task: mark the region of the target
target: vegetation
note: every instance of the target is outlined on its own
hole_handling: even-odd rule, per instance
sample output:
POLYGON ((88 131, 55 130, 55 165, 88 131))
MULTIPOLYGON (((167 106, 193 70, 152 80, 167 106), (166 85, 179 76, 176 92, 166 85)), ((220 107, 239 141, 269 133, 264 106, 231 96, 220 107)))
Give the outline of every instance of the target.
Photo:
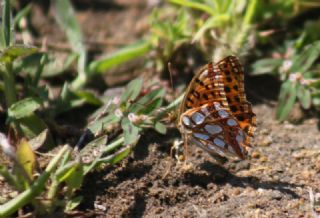
POLYGON ((166 100, 166 89, 154 81, 145 82, 141 77, 131 81, 120 96, 110 97, 97 96, 87 86, 95 75, 110 73, 110 69, 127 63, 139 57, 145 57, 143 67, 152 67, 159 72, 163 71, 174 54, 185 44, 191 44, 198 48, 208 60, 216 60, 230 53, 236 54, 245 60, 252 62, 250 71, 252 75, 271 74, 282 82, 276 118, 285 121, 297 101, 303 109, 320 111, 320 77, 318 61, 320 55, 319 20, 310 20, 304 12, 320 7, 319 1, 305 0, 266 1, 250 0, 169 0, 161 7, 154 9, 150 17, 150 29, 144 38, 115 52, 103 55, 97 60, 90 59, 84 41, 84 37, 70 0, 53 0, 51 6, 55 8, 56 21, 67 38, 71 51, 63 64, 59 64, 52 51, 46 51, 38 47, 15 43, 15 33, 22 21, 28 22, 28 15, 32 9, 32 2, 13 16, 11 0, 4 0, 2 6, 2 19, 0 37, 0 89, 3 95, 6 118, 5 132, 0 135, 0 145, 10 164, 0 164, 0 173, 5 180, 18 194, 11 199, 1 199, 0 217, 10 216, 26 205, 32 205, 36 214, 45 214, 60 211, 68 212, 76 208, 81 201, 81 196, 76 194, 87 174, 102 167, 114 165, 128 156, 146 129, 153 129, 162 134, 166 134, 166 125, 164 120, 170 112, 175 110, 182 98, 178 98, 166 106, 162 105, 166 100), (55 120, 57 116, 85 105, 92 105, 97 109, 75 143, 58 146, 60 140, 52 134, 52 128, 57 125, 55 120), (44 78, 48 80, 64 75, 75 67, 75 78, 60 84, 59 94, 54 97, 52 87, 39 81, 44 78), (37 152, 38 148, 48 152, 47 167, 40 169, 37 165, 40 157, 47 156, 37 152), (298 18, 303 25, 296 26, 291 23, 298 18))

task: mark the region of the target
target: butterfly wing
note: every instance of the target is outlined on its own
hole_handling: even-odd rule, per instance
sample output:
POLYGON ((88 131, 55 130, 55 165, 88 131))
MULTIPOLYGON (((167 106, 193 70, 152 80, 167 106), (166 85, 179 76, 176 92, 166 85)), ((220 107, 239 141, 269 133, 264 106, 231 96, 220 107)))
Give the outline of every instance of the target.
POLYGON ((222 109, 220 104, 216 102, 212 104, 206 104, 200 107, 193 109, 188 110, 183 114, 181 118, 182 126, 184 132, 188 132, 188 139, 195 144, 199 146, 211 154, 218 154, 222 156, 234 157, 236 156, 244 159, 246 153, 244 141, 245 137, 245 133, 241 129, 239 124, 234 117, 229 111, 222 109))
POLYGON ((251 104, 247 101, 244 88, 244 72, 243 67, 240 62, 238 58, 234 56, 229 56, 224 59, 216 64, 222 73, 223 75, 223 79, 224 89, 226 96, 227 101, 231 112, 237 120, 241 128, 248 136, 246 139, 246 143, 249 147, 251 139, 253 136, 254 131, 256 127, 256 115, 253 113, 251 104))
POLYGON ((223 75, 221 71, 217 65, 210 63, 202 68, 193 78, 187 90, 179 111, 180 115, 187 110, 194 108, 199 107, 207 103, 218 102, 227 109, 228 105, 225 92, 224 87, 223 81, 224 83, 223 75))
POLYGON ((244 74, 243 69, 238 59, 233 56, 228 56, 214 65, 210 63, 200 70, 191 81, 179 110, 179 128, 182 134, 188 139, 212 154, 217 153, 221 155, 230 154, 244 159, 246 151, 245 147, 250 146, 251 137, 256 125, 256 120, 255 115, 252 111, 251 104, 247 101, 244 90, 244 74), (222 128, 220 135, 215 135, 209 132, 205 127, 209 128, 222 128), (218 116, 221 112, 225 117, 218 116))

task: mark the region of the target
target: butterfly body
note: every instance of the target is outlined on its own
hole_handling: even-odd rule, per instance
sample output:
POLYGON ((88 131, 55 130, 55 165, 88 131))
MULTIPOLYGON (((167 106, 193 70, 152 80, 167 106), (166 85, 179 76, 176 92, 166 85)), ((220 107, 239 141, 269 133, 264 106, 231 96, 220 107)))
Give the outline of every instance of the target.
POLYGON ((179 122, 178 127, 183 136, 185 143, 191 142, 202 148, 213 155, 217 154, 223 156, 245 158, 247 151, 246 147, 250 147, 250 143, 256 124, 256 120, 255 115, 252 111, 251 105, 246 99, 244 88, 244 76, 243 69, 238 59, 234 56, 229 56, 215 64, 210 63, 199 71, 191 81, 179 110, 179 122))

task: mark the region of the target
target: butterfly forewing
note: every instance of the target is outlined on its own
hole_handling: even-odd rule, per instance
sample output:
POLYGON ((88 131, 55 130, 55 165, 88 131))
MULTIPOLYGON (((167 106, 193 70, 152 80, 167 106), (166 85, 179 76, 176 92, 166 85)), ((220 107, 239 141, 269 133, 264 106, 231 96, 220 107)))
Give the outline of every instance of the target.
POLYGON ((223 75, 221 71, 215 64, 210 63, 204 67, 195 75, 190 84, 187 90, 183 101, 180 107, 180 115, 187 110, 198 107, 207 103, 212 103, 214 98, 214 102, 219 102, 222 106, 228 107, 228 105, 224 89, 224 84, 223 75))
POLYGON ((180 107, 180 112, 179 128, 185 139, 192 142, 212 154, 215 153, 225 156, 237 156, 241 158, 245 157, 246 151, 245 147, 249 146, 250 141, 250 137, 253 133, 255 125, 255 116, 252 111, 251 104, 246 100, 243 81, 244 75, 242 67, 237 58, 233 56, 229 56, 214 65, 210 63, 199 71, 192 80, 187 90, 183 101, 180 107))

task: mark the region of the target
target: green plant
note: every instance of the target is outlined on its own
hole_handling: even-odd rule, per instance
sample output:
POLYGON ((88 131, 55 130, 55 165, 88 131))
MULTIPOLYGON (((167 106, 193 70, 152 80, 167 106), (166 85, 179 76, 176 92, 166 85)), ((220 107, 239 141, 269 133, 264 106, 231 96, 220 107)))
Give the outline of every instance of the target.
MULTIPOLYGON (((51 160, 47 168, 44 172, 38 172, 39 177, 33 176, 36 172, 35 167, 37 160, 32 148, 36 147, 34 142, 43 143, 45 138, 41 133, 38 137, 38 140, 28 141, 24 140, 15 146, 11 145, 8 139, 2 134, 0 143, 3 149, 13 162, 18 170, 11 172, 4 166, 1 167, 0 173, 9 183, 12 187, 21 193, 0 207, 0 216, 7 216, 13 213, 24 205, 32 203, 34 205, 36 214, 44 214, 59 210, 67 212, 75 208, 81 201, 81 196, 75 196, 75 191, 81 187, 85 175, 103 164, 109 166, 117 163, 130 154, 131 149, 137 142, 145 129, 152 128, 163 134, 166 132, 166 126, 160 121, 166 116, 168 112, 174 109, 181 100, 181 97, 165 108, 161 108, 164 95, 164 89, 153 85, 143 91, 142 87, 146 87, 142 79, 137 79, 129 83, 126 89, 119 98, 108 99, 106 105, 102 107, 93 115, 94 119, 88 126, 84 134, 80 139, 73 152, 69 146, 65 146, 61 148, 55 158, 51 160), (85 144, 83 149, 79 149, 83 144, 82 139, 89 131, 96 135, 95 139, 85 144), (107 136, 113 131, 120 132, 112 139, 107 140, 107 136), (13 148, 17 146, 17 151, 13 148)), ((29 107, 37 108, 37 104, 28 102, 29 107)), ((19 116, 19 110, 16 110, 15 116, 19 116)))
POLYGON ((204 0, 200 1, 192 0, 170 0, 169 2, 186 8, 190 10, 189 13, 194 24, 192 42, 200 41, 204 45, 204 50, 209 51, 213 60, 217 60, 220 59, 228 53, 237 53, 248 50, 248 46, 245 46, 246 40, 249 36, 253 26, 255 14, 258 3, 256 0, 246 1, 237 1, 235 2, 230 0, 226 1, 219 0, 213 1, 208 1, 204 0), (230 48, 226 52, 225 44, 230 48), (201 14, 204 13, 208 15, 205 17, 201 14), (207 34, 211 32, 211 36, 207 34), (198 11, 202 13, 196 13, 198 11))
POLYGON ((270 58, 262 59, 254 63, 253 70, 254 74, 272 73, 276 75, 278 74, 282 83, 279 96, 278 108, 277 110, 276 117, 281 121, 286 119, 291 111, 297 100, 304 109, 310 109, 313 104, 318 109, 320 105, 319 84, 320 79, 319 74, 319 69, 315 62, 320 56, 320 42, 316 41, 310 44, 304 45, 301 40, 305 37, 304 36, 297 40, 287 44, 287 54, 282 56, 282 58, 270 58))
MULTIPOLYGON (((15 136, 24 135, 29 138, 34 137, 42 131, 47 128, 46 124, 34 113, 43 103, 42 99, 35 95, 30 94, 29 98, 18 100, 18 91, 16 85, 16 73, 14 69, 14 63, 21 58, 33 54, 37 52, 37 49, 33 47, 22 45, 17 45, 14 43, 13 30, 13 23, 10 11, 10 1, 3 1, 3 12, 2 10, 3 17, 0 36, 0 75, 3 80, 4 93, 6 102, 6 106, 8 110, 8 117, 7 121, 16 133, 15 136)), ((39 89, 37 77, 26 81, 26 93, 33 89, 34 90, 39 89)), ((43 63, 37 66, 37 76, 41 75, 43 63)))

